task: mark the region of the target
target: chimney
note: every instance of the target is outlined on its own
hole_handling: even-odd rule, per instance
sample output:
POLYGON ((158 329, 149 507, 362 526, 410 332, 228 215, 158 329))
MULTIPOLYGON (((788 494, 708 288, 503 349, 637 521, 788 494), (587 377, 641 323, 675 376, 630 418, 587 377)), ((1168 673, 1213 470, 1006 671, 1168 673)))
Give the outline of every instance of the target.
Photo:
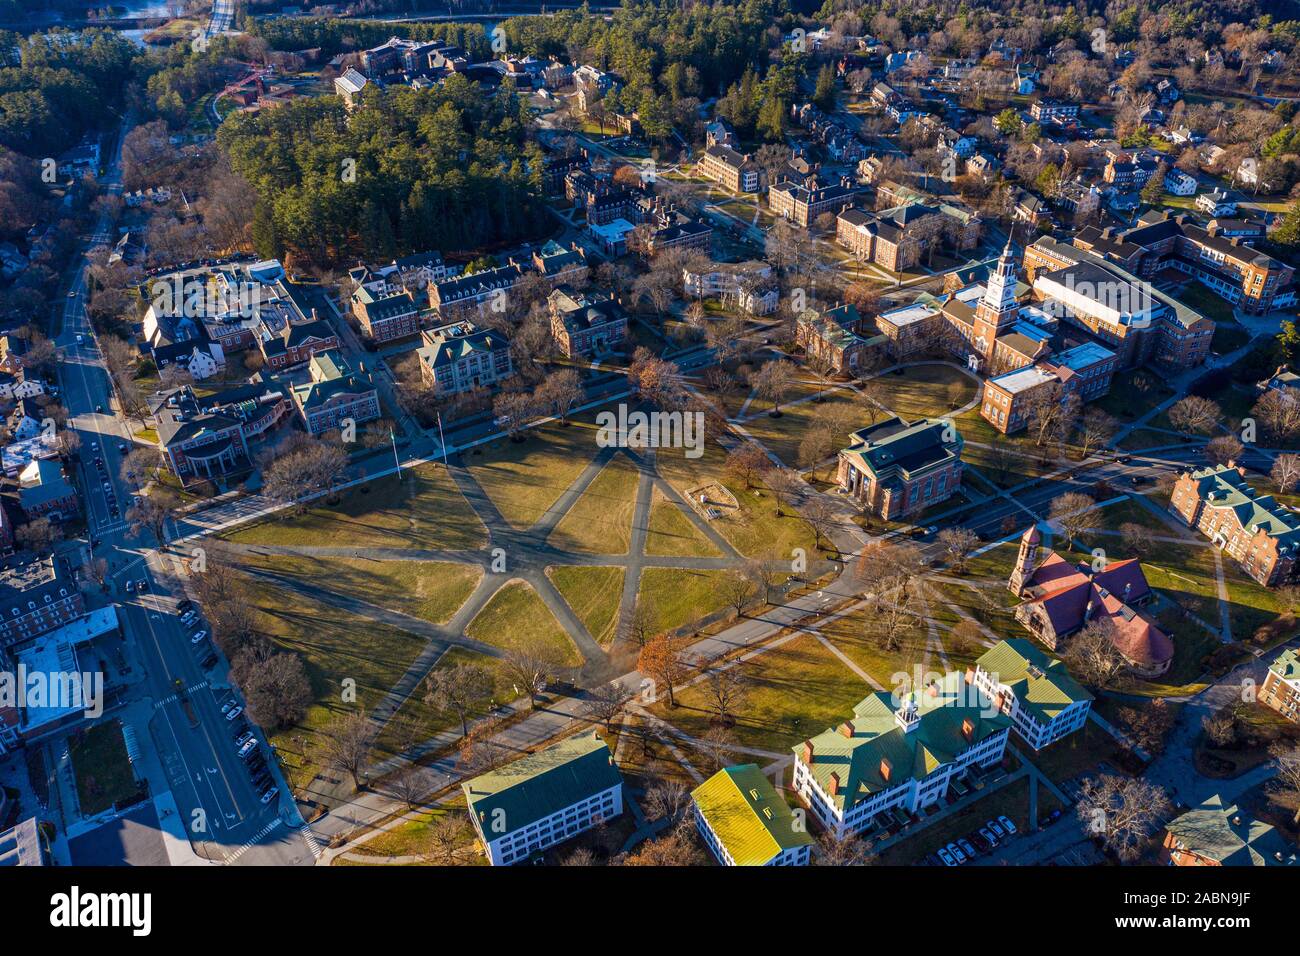
POLYGON ((1132 589, 1132 582, 1126 582, 1124 586, 1123 597, 1124 603, 1128 603, 1129 596, 1132 589))
POLYGON ((967 717, 963 719, 961 730, 963 736, 968 743, 973 742, 975 727, 972 718, 967 717))
POLYGON ((927 693, 929 697, 937 698, 938 694, 938 684, 932 681, 927 687, 927 693))
POLYGON ((804 742, 803 760, 806 765, 811 766, 814 759, 814 746, 810 738, 804 742))
POLYGON ((882 757, 879 768, 880 775, 886 782, 890 782, 892 771, 892 765, 887 757, 882 757))
POLYGON ((314 322, 318 320, 318 314, 317 310, 314 306, 311 310, 311 320, 314 322))
POLYGON ((1234 815, 1231 821, 1234 826, 1240 826, 1242 823, 1242 819, 1240 815, 1234 815))
POLYGON ((853 723, 846 721, 840 725, 838 729, 842 736, 846 738, 852 738, 854 732, 853 723))
POLYGON ((829 777, 829 791, 832 796, 838 795, 840 786, 840 779, 837 772, 832 772, 829 777))

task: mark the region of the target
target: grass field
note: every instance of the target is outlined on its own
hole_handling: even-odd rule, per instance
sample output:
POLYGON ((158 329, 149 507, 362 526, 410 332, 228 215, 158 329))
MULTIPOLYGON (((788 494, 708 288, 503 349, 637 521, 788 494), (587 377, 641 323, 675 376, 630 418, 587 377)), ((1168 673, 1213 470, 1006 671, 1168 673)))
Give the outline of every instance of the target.
POLYGON ((119 802, 134 796, 139 790, 126 749, 120 721, 114 718, 87 727, 69 738, 69 754, 72 762, 81 814, 92 817, 119 802))
MULTIPOLYGON (((802 635, 760 655, 747 664, 753 684, 748 695, 737 709, 735 726, 731 730, 735 743, 784 755, 793 745, 850 717, 853 707, 873 690, 811 635, 802 635)), ((700 684, 680 690, 676 695, 679 706, 671 709, 663 698, 652 710, 690 736, 703 736, 709 729, 713 716, 704 685, 700 684)))
POLYGON ((627 554, 630 545, 632 521, 640 472, 625 455, 616 455, 600 472, 557 525, 549 537, 548 543, 562 550, 598 554, 627 554))
POLYGON ((271 556, 248 554, 239 557, 244 566, 263 569, 278 575, 288 575, 318 587, 435 623, 446 623, 461 606, 483 576, 479 566, 449 562, 381 561, 363 558, 327 558, 279 555, 271 556))
POLYGON ((624 569, 617 567, 578 566, 553 566, 546 569, 547 575, 596 641, 604 646, 615 637, 619 605, 624 581, 624 569))
MULTIPOLYGON (((460 731, 458 716, 452 712, 440 712, 424 701, 425 686, 421 685, 401 706, 386 724, 376 739, 375 746, 378 755, 394 756, 400 754, 417 742, 423 741, 443 730, 460 731)), ((438 662, 433 672, 447 670, 459 664, 470 664, 483 668, 492 679, 492 690, 489 698, 470 710, 470 721, 489 715, 492 700, 499 704, 511 701, 518 696, 504 673, 501 660, 459 647, 452 647, 438 662)))
POLYGON ((395 476, 378 479, 344 493, 337 506, 321 505, 300 514, 253 524, 224 535, 227 539, 246 544, 265 544, 463 550, 480 548, 486 544, 486 531, 445 470, 435 465, 424 465, 406 471, 400 483, 395 476))
POLYGON ((646 554, 660 556, 718 557, 722 554, 702 532, 685 516, 677 505, 656 488, 653 493, 648 523, 645 548, 646 554))
POLYGON ((709 442, 703 456, 697 459, 687 459, 680 450, 660 449, 656 459, 659 471, 683 497, 691 490, 711 481, 719 481, 735 496, 740 506, 740 513, 726 515, 715 520, 712 525, 741 553, 754 558, 772 552, 788 557, 794 548, 802 548, 809 556, 815 551, 812 528, 801 518, 787 514, 779 516, 776 499, 764 488, 746 489, 743 482, 734 481, 725 474, 723 466, 725 456, 719 445, 709 442))
POLYGON ((942 417, 973 399, 977 385, 967 374, 945 365, 928 364, 902 369, 900 374, 886 373, 877 377, 872 397, 887 408, 909 421, 921 417, 942 417))
POLYGON ((656 612, 655 631, 670 631, 700 619, 724 606, 724 601, 717 592, 717 585, 728 572, 719 570, 704 570, 669 568, 647 568, 642 571, 639 595, 652 603, 656 612))
MULTIPOLYGON (((831 406, 855 407, 857 403, 853 394, 847 390, 838 390, 828 394, 820 401, 806 401, 801 404, 783 406, 781 415, 777 418, 765 413, 746 421, 743 427, 757 438, 791 468, 801 467, 798 454, 800 444, 821 411, 831 406)), ((835 435, 833 448, 837 450, 848 444, 848 430, 835 435)), ((866 422, 857 420, 864 416, 859 415, 848 420, 857 428, 866 422)))
POLYGON ((299 724, 271 735, 271 740, 278 748, 292 786, 303 787, 318 769, 310 749, 305 756, 296 738, 310 738, 333 718, 359 709, 370 710, 398 680, 426 645, 423 638, 316 602, 310 602, 289 590, 249 577, 249 589, 255 613, 255 627, 281 648, 299 653, 303 659, 313 694, 313 702, 299 724), (355 703, 344 699, 347 688, 355 688, 355 703))
POLYGON ((568 426, 555 422, 527 431, 525 440, 518 443, 503 439, 490 445, 479 454, 478 448, 466 458, 471 473, 511 525, 522 531, 532 526, 576 479, 598 450, 594 414, 573 418, 568 426))
POLYGON ((499 590, 466 628, 466 634, 475 639, 506 650, 521 647, 542 648, 552 654, 561 666, 580 666, 582 659, 565 632, 547 606, 530 585, 522 581, 512 581, 499 590))

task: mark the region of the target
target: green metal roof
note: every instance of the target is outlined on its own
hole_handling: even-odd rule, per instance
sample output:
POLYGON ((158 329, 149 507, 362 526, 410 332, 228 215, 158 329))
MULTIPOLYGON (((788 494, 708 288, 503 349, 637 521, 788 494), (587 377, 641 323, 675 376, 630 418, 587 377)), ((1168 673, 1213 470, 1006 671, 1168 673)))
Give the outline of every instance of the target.
POLYGON ((1216 794, 1197 807, 1172 820, 1167 826, 1168 831, 1190 851, 1216 861, 1225 866, 1296 866, 1297 849, 1270 825, 1248 817, 1237 805, 1226 803, 1221 795, 1216 794))
POLYGON ((1279 676, 1282 680, 1291 681, 1300 680, 1300 653, 1295 649, 1289 649, 1281 654, 1274 660, 1269 669, 1279 676))
POLYGON ((754 763, 724 768, 695 789, 691 795, 710 828, 738 866, 763 866, 782 851, 811 844, 813 840, 805 830, 795 830, 793 813, 768 779, 754 763))
POLYGON ((621 783, 622 778, 604 741, 594 732, 584 732, 461 784, 470 813, 478 820, 480 828, 493 839, 501 837, 621 783), (504 829, 493 829, 497 820, 504 829))
POLYGON ((801 758, 807 742, 814 746, 810 771, 825 792, 831 793, 831 774, 836 774, 840 783, 834 799, 845 810, 877 793, 896 787, 909 777, 920 780, 941 765, 953 761, 959 754, 1011 726, 1010 718, 993 711, 992 704, 959 672, 951 672, 934 684, 896 702, 889 692, 880 692, 867 697, 854 708, 854 718, 792 748, 801 758), (918 720, 909 732, 896 717, 896 710, 910 702, 916 704, 918 720), (969 720, 972 734, 968 739, 963 728, 969 720))
POLYGON ((997 678, 1000 683, 1007 685, 1019 700, 1020 705, 1043 722, 1049 722, 1070 705, 1093 699, 1092 695, 1074 680, 1063 663, 1051 657, 1026 639, 1015 638, 1001 641, 978 659, 976 663, 981 669, 997 678))

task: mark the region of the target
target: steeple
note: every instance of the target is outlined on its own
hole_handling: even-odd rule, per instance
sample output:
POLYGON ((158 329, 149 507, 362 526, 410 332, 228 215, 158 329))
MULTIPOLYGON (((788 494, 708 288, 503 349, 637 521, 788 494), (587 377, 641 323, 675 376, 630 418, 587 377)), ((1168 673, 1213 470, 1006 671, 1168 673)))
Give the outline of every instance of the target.
POLYGON ((1031 524, 1021 537, 1019 552, 1008 582, 1009 589, 1018 596, 1022 596, 1029 581, 1032 577, 1037 561, 1038 552, 1042 537, 1036 524, 1031 524))
POLYGON ((1013 313, 1016 309, 1015 292, 1017 271, 1010 237, 999 258, 995 269, 990 278, 982 303, 992 312, 1000 317, 1007 313, 1013 313))

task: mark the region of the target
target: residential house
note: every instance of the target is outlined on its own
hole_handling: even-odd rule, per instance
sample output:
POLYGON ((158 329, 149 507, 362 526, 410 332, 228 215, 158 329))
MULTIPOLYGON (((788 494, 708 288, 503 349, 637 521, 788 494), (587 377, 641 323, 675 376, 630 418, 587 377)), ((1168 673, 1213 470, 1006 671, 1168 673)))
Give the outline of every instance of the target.
POLYGON ((578 292, 567 286, 560 286, 548 298, 552 335, 561 353, 568 358, 593 357, 612 351, 620 351, 624 345, 628 334, 629 316, 619 300, 610 295, 590 295, 578 292))
POLYGON ((1036 408, 1045 400, 1064 402, 1076 395, 1082 403, 1107 395, 1118 362, 1115 353, 1094 342, 1086 342, 1033 364, 989 378, 985 384, 980 415, 1005 435, 1028 426, 1036 408))
POLYGON ((338 349, 330 349, 313 354, 308 364, 309 380, 291 387, 290 392, 309 434, 320 435, 328 431, 345 427, 348 422, 357 425, 380 417, 381 410, 376 388, 363 371, 354 374, 349 364, 338 349))
POLYGON ((1219 188, 1215 188, 1210 192, 1202 194, 1196 197, 1195 204, 1196 208, 1211 218, 1230 217, 1235 216, 1237 212, 1237 204, 1235 200, 1230 199, 1225 191, 1219 188))
POLYGON ((1281 652, 1271 663, 1259 692, 1258 700, 1271 708, 1293 723, 1300 723, 1300 652, 1293 648, 1281 652))
POLYGON ((86 612, 84 598, 72 574, 61 559, 52 556, 42 557, 19 555, 0 566, 0 648, 5 648, 38 637, 64 625, 86 612))
POLYGON ((758 259, 736 263, 716 263, 702 257, 688 263, 683 269, 683 293, 693 298, 710 298, 718 300, 724 307, 730 307, 753 316, 763 316, 775 311, 779 301, 779 288, 774 280, 771 265, 758 259))
POLYGON ((54 459, 35 459, 18 476, 18 501, 29 521, 44 517, 59 521, 75 518, 79 512, 79 496, 77 491, 69 482, 59 461, 54 459))

